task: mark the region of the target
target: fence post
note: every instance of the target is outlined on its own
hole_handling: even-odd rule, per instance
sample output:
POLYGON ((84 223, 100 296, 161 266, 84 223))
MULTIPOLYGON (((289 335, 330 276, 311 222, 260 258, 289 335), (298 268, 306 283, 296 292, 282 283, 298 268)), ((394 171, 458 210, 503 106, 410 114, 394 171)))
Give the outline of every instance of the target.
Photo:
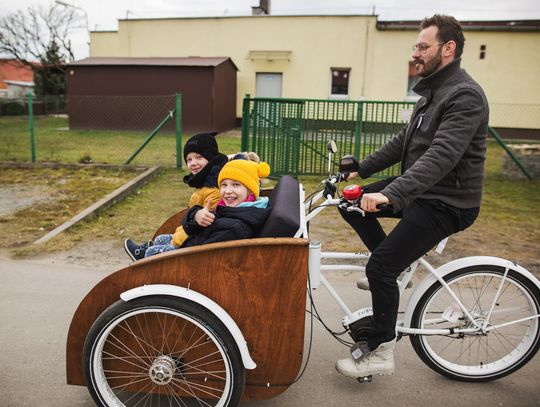
POLYGON ((28 105, 29 127, 30 142, 31 150, 31 160, 34 164, 36 160, 35 143, 34 118, 33 109, 33 97, 32 93, 28 93, 27 95, 28 99, 28 105))
POLYGON ((182 150, 182 93, 176 93, 176 110, 175 108, 176 116, 176 160, 176 165, 178 169, 182 168, 183 157, 182 150))
POLYGON ((242 117, 242 123, 241 146, 241 151, 249 151, 249 114, 250 94, 246 94, 243 100, 242 117))
POLYGON ((532 176, 526 169, 520 160, 504 142, 502 138, 494 128, 488 126, 488 132, 494 137, 497 142, 506 152, 515 163, 520 169, 525 176, 530 180, 532 180, 532 176))
POLYGON ((291 130, 293 141, 292 151, 293 163, 292 173, 295 178, 298 178, 299 173, 300 161, 300 148, 301 132, 302 134, 301 128, 295 126, 291 130))
POLYGON ((355 130, 355 140, 354 151, 353 155, 360 161, 360 154, 361 138, 363 130, 363 101, 357 101, 357 122, 355 130))

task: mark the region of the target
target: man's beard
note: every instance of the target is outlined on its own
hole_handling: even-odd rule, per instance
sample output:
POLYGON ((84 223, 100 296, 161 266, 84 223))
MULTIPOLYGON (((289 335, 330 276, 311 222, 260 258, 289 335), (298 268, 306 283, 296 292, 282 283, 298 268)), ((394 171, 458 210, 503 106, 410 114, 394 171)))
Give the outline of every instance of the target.
POLYGON ((438 70, 442 62, 442 56, 438 52, 435 57, 427 62, 427 63, 423 61, 419 63, 424 64, 424 70, 418 74, 421 77, 426 77, 430 75, 438 70))

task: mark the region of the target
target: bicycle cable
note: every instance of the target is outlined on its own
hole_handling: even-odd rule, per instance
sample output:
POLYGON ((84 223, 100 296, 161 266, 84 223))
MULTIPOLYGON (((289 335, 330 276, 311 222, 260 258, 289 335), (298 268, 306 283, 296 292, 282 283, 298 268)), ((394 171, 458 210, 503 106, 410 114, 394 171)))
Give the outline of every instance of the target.
POLYGON ((309 295, 312 307, 316 314, 316 317, 320 322, 326 330, 334 339, 340 343, 345 346, 351 346, 355 343, 353 342, 349 342, 339 337, 340 336, 345 334, 349 331, 347 330, 346 330, 342 332, 336 332, 331 329, 322 319, 322 318, 318 312, 314 302, 314 300, 312 296, 311 289, 309 295))

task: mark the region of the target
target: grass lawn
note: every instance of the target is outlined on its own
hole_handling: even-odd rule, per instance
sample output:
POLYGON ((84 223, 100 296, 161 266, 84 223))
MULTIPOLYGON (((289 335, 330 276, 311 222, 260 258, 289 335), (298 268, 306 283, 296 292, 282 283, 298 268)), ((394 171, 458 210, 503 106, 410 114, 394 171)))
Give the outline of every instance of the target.
MULTIPOLYGON (((484 199, 480 216, 472 227, 452 238, 447 247, 447 252, 454 256, 475 255, 492 255, 511 259, 527 265, 540 266, 538 251, 540 240, 540 218, 536 213, 540 197, 540 180, 509 181, 502 176, 502 161, 503 151, 494 143, 489 143, 484 199)), ((98 218, 80 225, 65 233, 63 239, 54 239, 46 250, 71 247, 78 242, 82 242, 93 239, 109 239, 121 241, 128 237, 141 241, 150 238, 159 225, 172 214, 184 207, 191 192, 181 180, 185 173, 170 169, 166 169, 153 181, 138 192, 117 205, 109 209, 98 218)), ((310 231, 311 238, 323 242, 325 250, 354 251, 365 250, 353 231, 343 222, 334 209, 329 209, 322 213, 314 222, 310 231)), ((320 177, 313 176, 300 179, 308 193, 317 187, 320 177)), ((389 231, 396 220, 387 220, 382 223, 389 231)))
MULTIPOLYGON (((469 249, 471 254, 487 254, 539 263, 540 221, 537 211, 540 200, 540 180, 509 180, 504 177, 502 169, 504 152, 494 141, 489 140, 488 147, 483 205, 479 219, 471 228, 451 239, 448 249, 463 252, 469 249)), ((19 240, 20 244, 12 244, 7 246, 17 246, 19 254, 33 253, 37 251, 69 248, 80 242, 99 239, 122 240, 127 237, 139 240, 148 239, 159 225, 172 214, 184 207, 192 191, 181 181, 186 172, 169 167, 162 169, 161 174, 136 194, 107 210, 96 219, 78 225, 42 247, 24 247, 25 238, 19 240)), ((66 118, 41 118, 36 121, 38 159, 56 160, 64 162, 78 162, 85 151, 95 162, 124 162, 146 137, 146 133, 68 131, 66 118)), ((323 213, 312 226, 311 237, 323 241, 326 250, 363 250, 359 240, 332 209, 323 213)), ((29 148, 27 125, 24 118, 2 118, 0 120, 0 160, 28 160, 29 148)), ((156 160, 170 166, 175 164, 175 137, 170 134, 158 134, 145 151, 133 162, 141 164, 155 164, 156 160)), ((232 153, 240 150, 240 137, 225 134, 218 136, 219 148, 226 153, 232 153)), ((52 212, 65 212, 57 209, 46 211, 49 223, 28 222, 30 228, 40 227, 44 229, 43 234, 61 221, 50 218, 52 212)), ((312 192, 323 176, 301 177, 307 193, 312 192)), ((12 176, 0 177, 0 185, 7 184, 12 176)), ((134 174, 116 175, 112 176, 124 180, 134 174)), ((85 198, 78 198, 80 206, 87 207, 85 198)), ((88 199, 100 199, 95 194, 88 192, 88 199)), ((384 227, 391 228, 394 221, 387 221, 384 227)), ((6 238, 0 236, 0 242, 5 248, 6 238)), ((43 170, 44 179, 52 175, 43 170)), ((49 182, 48 187, 57 185, 49 182)), ((86 183, 80 180, 79 186, 86 183)), ((360 181, 365 184, 371 180, 360 181)), ((7 229, 3 227, 0 235, 7 229)))
MULTIPOLYGON (((124 164, 150 134, 151 130, 146 132, 124 131, 97 131, 69 130, 68 117, 43 117, 37 116, 34 123, 36 160, 40 161, 70 163, 77 163, 90 160, 95 163, 124 164)), ((31 147, 28 121, 27 117, 0 117, 0 161, 31 161, 31 147)), ((147 146, 131 163, 137 165, 151 165, 176 166, 176 135, 169 133, 158 133, 147 146)), ((238 137, 219 136, 220 146, 225 153, 232 153, 239 150, 240 141, 238 137)), ((181 142, 185 142, 189 134, 185 134, 181 142)))

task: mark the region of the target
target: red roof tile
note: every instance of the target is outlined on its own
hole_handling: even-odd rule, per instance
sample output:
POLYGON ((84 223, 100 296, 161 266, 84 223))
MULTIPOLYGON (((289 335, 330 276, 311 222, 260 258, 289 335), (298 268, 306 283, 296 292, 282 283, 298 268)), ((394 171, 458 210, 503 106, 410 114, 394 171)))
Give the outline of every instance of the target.
POLYGON ((16 60, 8 59, 0 59, 0 89, 3 89, 7 88, 7 84, 3 82, 6 80, 28 82, 33 82, 34 77, 33 72, 31 69, 20 62, 16 60))

